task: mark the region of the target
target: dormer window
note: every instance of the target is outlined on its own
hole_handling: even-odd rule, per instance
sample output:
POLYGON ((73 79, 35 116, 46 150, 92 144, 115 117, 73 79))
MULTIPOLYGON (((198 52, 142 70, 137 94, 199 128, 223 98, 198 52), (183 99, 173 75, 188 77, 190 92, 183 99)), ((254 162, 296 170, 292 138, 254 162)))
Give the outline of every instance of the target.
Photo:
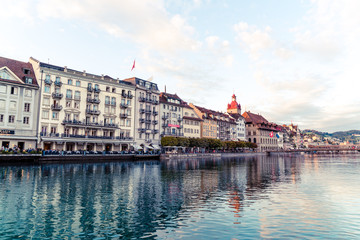
POLYGON ((25 68, 24 67, 23 72, 26 76, 27 75, 30 74, 30 70, 25 68))
POLYGON ((25 77, 25 83, 28 84, 32 84, 33 83, 33 79, 29 77, 25 77))

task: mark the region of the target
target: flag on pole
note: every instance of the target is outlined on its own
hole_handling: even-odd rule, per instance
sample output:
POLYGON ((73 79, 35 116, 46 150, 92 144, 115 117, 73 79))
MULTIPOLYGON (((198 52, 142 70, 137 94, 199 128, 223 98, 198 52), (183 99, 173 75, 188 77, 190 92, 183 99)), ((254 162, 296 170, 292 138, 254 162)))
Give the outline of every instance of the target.
POLYGON ((133 65, 131 69, 131 72, 135 67, 135 61, 134 59, 133 65))
POLYGON ((280 138, 280 136, 277 132, 276 137, 279 138, 280 138))
POLYGON ((274 131, 270 132, 269 136, 272 138, 274 136, 273 132, 274 131))

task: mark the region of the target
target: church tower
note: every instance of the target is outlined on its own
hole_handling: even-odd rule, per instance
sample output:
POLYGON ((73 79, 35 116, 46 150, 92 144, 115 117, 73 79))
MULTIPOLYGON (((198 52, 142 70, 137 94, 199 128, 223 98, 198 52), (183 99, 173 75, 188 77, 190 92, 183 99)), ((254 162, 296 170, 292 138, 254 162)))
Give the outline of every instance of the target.
POLYGON ((235 94, 234 93, 232 97, 232 101, 229 105, 228 103, 227 112, 227 113, 236 114, 240 114, 241 116, 241 105, 237 103, 235 94))

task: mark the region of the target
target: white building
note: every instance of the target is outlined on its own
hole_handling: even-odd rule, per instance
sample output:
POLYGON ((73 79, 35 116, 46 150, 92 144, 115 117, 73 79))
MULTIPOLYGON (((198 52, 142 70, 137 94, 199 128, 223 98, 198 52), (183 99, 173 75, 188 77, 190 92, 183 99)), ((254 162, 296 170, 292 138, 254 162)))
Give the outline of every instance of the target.
POLYGON ((229 105, 228 103, 227 112, 236 122, 236 128, 234 129, 235 135, 233 139, 231 140, 237 141, 241 140, 242 141, 246 141, 246 134, 245 123, 245 119, 241 114, 241 105, 237 103, 235 94, 234 93, 232 97, 232 101, 229 105))
POLYGON ((0 57, 0 142, 2 147, 7 148, 12 148, 17 147, 21 149, 37 148, 36 144, 37 134, 36 135, 37 123, 39 89, 32 65, 28 63, 0 57))
POLYGON ((194 110, 188 104, 186 108, 185 106, 183 109, 183 117, 184 137, 199 138, 201 137, 201 124, 203 120, 200 118, 198 116, 194 110))
POLYGON ((117 151, 130 149, 133 143, 134 131, 135 86, 130 83, 114 79, 108 76, 90 74, 83 71, 78 71, 41 62, 33 58, 29 58, 32 64, 37 78, 39 82, 41 93, 39 123, 38 129, 40 133, 39 144, 44 150, 51 149, 73 151, 77 150, 100 151, 117 151))
POLYGON ((160 104, 161 126, 161 136, 180 136, 180 137, 184 136, 183 125, 183 113, 184 107, 187 107, 187 104, 179 97, 175 94, 170 94, 163 91, 160 95, 160 104))
POLYGON ((134 116, 134 131, 133 135, 135 139, 134 144, 135 150, 144 150, 145 152, 153 150, 160 150, 159 143, 160 145, 160 137, 159 104, 159 98, 160 92, 159 92, 157 84, 149 81, 134 77, 123 80, 137 87, 136 88, 136 100, 134 103, 134 110, 133 108, 134 116))

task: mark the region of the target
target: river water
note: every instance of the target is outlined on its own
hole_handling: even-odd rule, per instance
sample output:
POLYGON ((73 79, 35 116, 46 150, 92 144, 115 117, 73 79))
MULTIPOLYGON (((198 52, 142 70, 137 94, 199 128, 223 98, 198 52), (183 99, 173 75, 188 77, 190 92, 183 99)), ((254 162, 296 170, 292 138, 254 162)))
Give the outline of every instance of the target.
POLYGON ((0 239, 138 239, 142 238, 157 239, 247 239, 276 238, 290 239, 294 238, 309 239, 323 238, 328 239, 360 239, 360 155, 313 156, 295 155, 293 156, 264 156, 215 159, 165 161, 90 163, 76 164, 55 164, 24 166, 0 166, 0 239))

